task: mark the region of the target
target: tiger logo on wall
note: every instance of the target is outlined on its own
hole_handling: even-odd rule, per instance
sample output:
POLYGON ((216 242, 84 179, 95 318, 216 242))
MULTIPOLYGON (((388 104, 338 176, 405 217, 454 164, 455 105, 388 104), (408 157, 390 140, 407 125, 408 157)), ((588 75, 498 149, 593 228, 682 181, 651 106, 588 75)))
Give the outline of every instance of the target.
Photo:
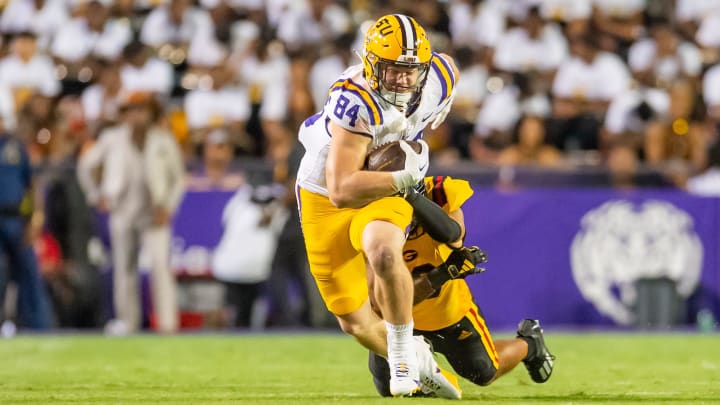
POLYGON ((581 220, 581 228, 574 238, 570 250, 573 277, 584 298, 593 303, 597 310, 622 325, 631 325, 635 320, 633 310, 637 294, 635 283, 638 279, 667 278, 674 281, 678 295, 686 299, 697 287, 702 269, 703 249, 699 236, 694 230, 694 221, 688 213, 667 202, 652 200, 642 203, 637 209, 630 201, 616 200, 606 203, 586 213, 581 220))

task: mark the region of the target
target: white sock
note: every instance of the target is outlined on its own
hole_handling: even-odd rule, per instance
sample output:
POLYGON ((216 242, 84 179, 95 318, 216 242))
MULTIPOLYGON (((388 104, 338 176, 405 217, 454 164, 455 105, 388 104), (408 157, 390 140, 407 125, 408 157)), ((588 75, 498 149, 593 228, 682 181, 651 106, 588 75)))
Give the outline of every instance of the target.
POLYGON ((396 325, 386 322, 388 350, 388 355, 398 353, 414 353, 414 347, 413 332, 414 324, 412 320, 409 324, 396 325))

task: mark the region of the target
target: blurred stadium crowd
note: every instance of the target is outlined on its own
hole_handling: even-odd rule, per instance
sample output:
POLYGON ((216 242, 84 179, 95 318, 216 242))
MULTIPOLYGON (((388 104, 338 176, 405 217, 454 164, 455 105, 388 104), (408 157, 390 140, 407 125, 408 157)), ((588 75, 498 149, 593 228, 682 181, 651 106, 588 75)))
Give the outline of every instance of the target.
MULTIPOLYGON (((621 187, 638 185, 636 174, 642 169, 657 173, 660 185, 718 190, 720 180, 708 177, 717 160, 720 105, 720 2, 714 0, 396 0, 384 1, 362 0, 0 0, 0 127, 25 142, 45 196, 45 226, 55 240, 42 245, 48 255, 40 262, 47 283, 52 284, 59 326, 98 326, 97 317, 82 315, 83 300, 97 301, 98 297, 69 293, 55 276, 83 278, 53 271, 53 255, 87 263, 86 240, 76 244, 77 233, 93 234, 86 209, 73 209, 87 203, 75 178, 74 165, 104 130, 120 122, 122 109, 135 102, 152 111, 157 124, 169 129, 180 146, 188 175, 188 190, 233 190, 252 180, 253 173, 244 162, 258 162, 272 168, 272 181, 290 185, 297 127, 308 116, 323 107, 329 86, 346 66, 359 62, 354 52, 362 52, 362 39, 370 21, 386 13, 412 14, 427 31, 434 50, 452 55, 462 71, 452 112, 444 126, 427 135, 436 167, 468 166, 497 167, 531 166, 571 171, 593 166, 611 173, 609 185, 621 187)), ((82 291, 99 291, 86 285, 82 291)))

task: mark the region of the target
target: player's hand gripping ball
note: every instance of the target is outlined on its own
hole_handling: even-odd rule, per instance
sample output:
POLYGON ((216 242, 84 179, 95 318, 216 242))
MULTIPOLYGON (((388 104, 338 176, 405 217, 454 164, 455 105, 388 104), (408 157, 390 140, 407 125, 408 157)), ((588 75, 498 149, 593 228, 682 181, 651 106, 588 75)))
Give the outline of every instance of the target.
MULTIPOLYGON (((371 171, 396 171, 405 169, 405 163, 406 155, 400 146, 400 141, 394 141, 377 146, 368 153, 365 165, 365 169, 371 171)), ((416 153, 420 153, 422 149, 421 143, 414 141, 410 141, 406 140, 405 142, 409 144, 416 153)))

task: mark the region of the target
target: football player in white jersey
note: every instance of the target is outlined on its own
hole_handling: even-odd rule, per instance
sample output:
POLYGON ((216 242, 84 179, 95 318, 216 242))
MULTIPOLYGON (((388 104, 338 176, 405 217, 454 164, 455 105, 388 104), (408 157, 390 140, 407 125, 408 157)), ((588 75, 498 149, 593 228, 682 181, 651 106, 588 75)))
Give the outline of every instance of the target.
POLYGON ((299 130, 299 138, 306 150, 298 172, 298 203, 310 268, 327 308, 336 316, 343 331, 351 335, 362 345, 387 359, 390 367, 390 391, 393 396, 407 396, 420 392, 459 400, 461 392, 455 376, 439 368, 425 342, 412 336, 413 326, 412 312, 413 284, 401 254, 414 209, 400 194, 423 180, 428 167, 428 147, 421 139, 426 126, 437 127, 447 115, 453 99, 453 89, 459 74, 452 59, 448 55, 433 53, 424 30, 412 17, 393 13, 379 18, 366 34, 361 64, 349 67, 329 89, 329 97, 322 111, 306 119, 299 130), (363 170, 365 158, 373 147, 395 140, 419 140, 423 145, 420 153, 415 153, 407 143, 401 143, 406 156, 404 169, 391 172, 376 172, 363 170), (374 273, 374 292, 384 318, 380 319, 370 307, 366 271, 374 273))

